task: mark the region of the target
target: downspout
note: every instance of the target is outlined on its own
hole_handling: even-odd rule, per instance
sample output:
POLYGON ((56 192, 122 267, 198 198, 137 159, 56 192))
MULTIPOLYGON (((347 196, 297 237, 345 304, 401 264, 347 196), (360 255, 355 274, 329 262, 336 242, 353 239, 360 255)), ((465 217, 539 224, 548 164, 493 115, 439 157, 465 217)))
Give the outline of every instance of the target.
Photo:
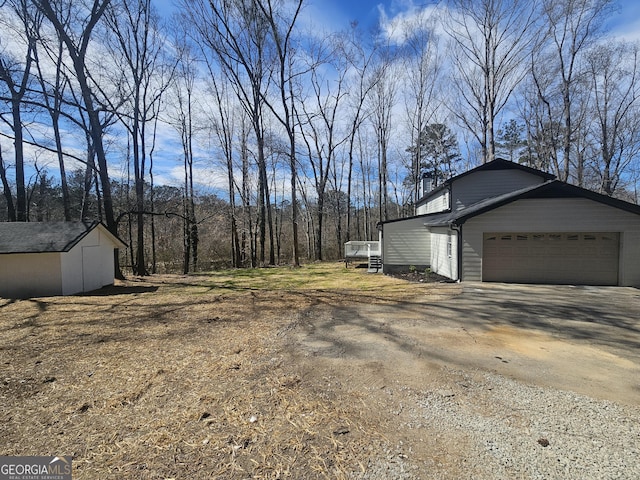
POLYGON ((380 256, 382 264, 382 272, 384 275, 384 249, 383 236, 384 238, 383 231, 383 222, 379 221, 376 225, 376 229, 378 230, 378 237, 380 252, 380 256))
POLYGON ((457 282, 462 282, 462 250, 463 252, 462 243, 462 224, 458 224, 452 221, 449 225, 451 229, 457 233, 457 278, 458 276, 457 282))

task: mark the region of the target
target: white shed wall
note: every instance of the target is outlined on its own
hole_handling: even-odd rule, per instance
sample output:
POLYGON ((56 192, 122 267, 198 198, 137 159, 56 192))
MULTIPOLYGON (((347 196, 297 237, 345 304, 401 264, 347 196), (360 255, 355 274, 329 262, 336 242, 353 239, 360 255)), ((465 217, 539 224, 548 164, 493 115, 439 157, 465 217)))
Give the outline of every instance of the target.
POLYGON ((61 253, 62 289, 62 295, 71 295, 83 291, 82 254, 82 249, 77 246, 67 252, 61 253))
POLYGON ((457 246, 458 242, 457 232, 446 228, 431 228, 431 270, 435 273, 449 278, 453 280, 458 280, 457 246))
POLYGON ((429 230, 424 226, 424 218, 419 217, 384 224, 382 240, 383 271, 388 272, 392 270, 393 266, 404 267, 412 266, 423 267, 429 266, 431 262, 431 242, 429 230))
POLYGON ((114 283, 114 258, 113 254, 114 244, 99 228, 95 228, 68 252, 62 254, 62 294, 67 295, 94 290, 114 283))
POLYGON ((35 296, 60 295, 62 291, 61 261, 59 252, 58 253, 14 254, 0 255, 0 296, 11 298, 25 298, 35 296))
POLYGON ((620 232, 620 286, 640 286, 640 216, 584 198, 569 198, 565 199, 522 199, 468 220, 463 226, 463 250, 462 281, 482 281, 483 232, 620 232))
POLYGON ((499 195, 544 182, 545 180, 540 176, 519 170, 507 170, 479 171, 455 180, 452 184, 452 203, 451 207, 453 211, 469 206, 483 199, 499 196, 499 195))

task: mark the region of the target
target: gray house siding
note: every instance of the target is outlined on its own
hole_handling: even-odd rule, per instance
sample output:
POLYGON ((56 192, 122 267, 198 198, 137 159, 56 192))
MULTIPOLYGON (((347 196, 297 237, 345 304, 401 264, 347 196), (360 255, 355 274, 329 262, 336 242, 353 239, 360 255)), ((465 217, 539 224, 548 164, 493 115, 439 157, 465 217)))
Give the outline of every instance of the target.
POLYGON ((422 270, 431 264, 431 244, 430 233, 424 225, 424 218, 419 217, 387 223, 383 225, 382 242, 383 272, 390 273, 396 271, 407 270, 410 265, 422 270))
POLYGON ((512 169, 508 170, 478 171, 470 175, 462 177, 452 183, 452 197, 453 201, 451 206, 452 210, 456 211, 469 206, 481 200, 521 189, 532 185, 544 183, 545 179, 540 176, 520 170, 512 169))
POLYGON ((522 199, 469 219, 462 227, 463 235, 462 256, 462 281, 482 281, 483 233, 488 232, 620 232, 619 281, 620 286, 640 286, 640 216, 584 198, 564 198, 562 199, 522 199))

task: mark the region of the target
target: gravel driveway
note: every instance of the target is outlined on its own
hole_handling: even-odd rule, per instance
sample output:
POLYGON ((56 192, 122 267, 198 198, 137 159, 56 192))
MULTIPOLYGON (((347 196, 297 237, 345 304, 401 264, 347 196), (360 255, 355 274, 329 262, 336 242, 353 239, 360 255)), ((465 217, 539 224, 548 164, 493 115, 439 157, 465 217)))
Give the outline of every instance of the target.
POLYGON ((366 472, 352 478, 460 479, 640 479, 640 291, 635 289, 558 286, 479 284, 442 285, 442 299, 416 299, 383 305, 358 304, 350 308, 322 309, 307 319, 301 319, 290 337, 301 353, 296 360, 307 377, 316 374, 318 381, 338 383, 350 392, 363 392, 368 409, 380 413, 380 424, 390 445, 383 456, 367 465, 366 472))

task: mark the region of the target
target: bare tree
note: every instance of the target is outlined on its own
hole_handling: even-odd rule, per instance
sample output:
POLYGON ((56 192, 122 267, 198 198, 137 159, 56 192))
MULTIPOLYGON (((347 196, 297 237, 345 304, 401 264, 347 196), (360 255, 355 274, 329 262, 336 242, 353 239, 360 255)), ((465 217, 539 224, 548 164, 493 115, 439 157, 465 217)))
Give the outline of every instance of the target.
POLYGON ((294 79, 299 73, 293 71, 292 37, 295 25, 303 4, 303 0, 295 0, 292 11, 289 15, 281 13, 286 10, 283 0, 267 0, 258 4, 269 25, 278 62, 278 67, 276 71, 275 80, 279 93, 281 110, 275 108, 273 104, 266 99, 266 103, 285 129, 289 140, 289 159, 292 213, 292 233, 293 263, 296 267, 300 265, 299 256, 298 221, 297 198, 297 170, 295 108, 294 79))
POLYGON ((229 79, 236 95, 251 121, 256 142, 259 188, 258 202, 260 235, 260 262, 265 264, 265 252, 267 228, 268 223, 270 239, 269 264, 275 264, 275 257, 268 181, 265 155, 264 134, 264 100, 266 96, 267 82, 273 62, 272 46, 270 42, 270 26, 256 0, 200 0, 188 1, 184 0, 181 5, 188 24, 195 32, 194 39, 215 56, 223 74, 229 79))
POLYGON ((411 156, 411 162, 409 170, 409 177, 411 188, 410 202, 413 206, 412 214, 415 214, 416 205, 419 199, 420 189, 420 160, 422 156, 422 144, 419 140, 421 134, 441 105, 437 95, 439 87, 441 70, 441 60, 439 55, 438 38, 434 31, 434 16, 429 16, 423 11, 415 20, 405 27, 404 37, 403 62, 406 68, 406 85, 405 98, 407 114, 411 135, 411 144, 417 148, 411 156))
POLYGON ((596 174, 599 179, 599 190, 609 196, 614 195, 627 168, 640 152, 640 86, 638 85, 640 60, 638 45, 615 42, 596 46, 588 54, 586 60, 591 81, 592 111, 593 125, 591 131, 596 157, 594 164, 596 174))
POLYGON ((197 73, 196 58, 186 44, 180 45, 179 61, 173 87, 174 111, 170 122, 180 135, 183 152, 184 189, 183 204, 183 250, 184 254, 183 261, 183 273, 188 273, 191 265, 195 271, 197 267, 198 251, 198 223, 195 216, 195 192, 193 182, 193 171, 194 153, 193 149, 194 131, 194 114, 193 109, 195 100, 194 96, 197 73))
POLYGON ((25 51, 22 58, 16 58, 11 52, 5 51, 0 53, 0 79, 6 88, 7 94, 0 94, 0 99, 10 104, 10 121, 2 114, 2 120, 9 125, 13 133, 14 141, 16 194, 15 221, 27 221, 27 195, 25 183, 23 127, 22 113, 24 100, 29 88, 37 36, 41 21, 31 2, 24 0, 8 0, 6 5, 1 7, 8 10, 8 15, 3 15, 0 25, 23 43, 25 51))
POLYGON ((375 196, 374 187, 377 180, 377 167, 374 160, 376 156, 377 146, 373 146, 376 142, 370 138, 371 133, 366 129, 362 129, 358 131, 357 140, 357 149, 359 160, 359 165, 362 193, 362 220, 358 225, 362 224, 362 234, 360 238, 371 239, 375 233, 374 227, 376 223, 380 218, 374 215, 375 196))
POLYGON ((257 253, 257 234, 254 230, 252 211, 253 198, 252 197, 252 184, 250 166, 250 155, 248 146, 250 134, 250 122, 245 114, 240 119, 240 128, 239 137, 242 180, 240 192, 242 201, 243 225, 241 243, 241 247, 243 262, 249 257, 251 266, 255 268, 258 264, 257 253), (249 244, 249 252, 247 256, 247 239, 249 244))
POLYGON ((3 189, 3 193, 7 207, 7 217, 9 221, 15 221, 16 219, 15 205, 14 204, 13 197, 9 183, 7 174, 7 170, 4 163, 1 143, 0 145, 0 180, 2 183, 3 189))
POLYGON ((317 206, 316 218, 315 253, 317 260, 323 260, 323 231, 325 212, 325 202, 329 175, 333 168, 338 147, 346 141, 347 137, 340 134, 339 115, 346 94, 345 90, 347 69, 343 58, 334 54, 337 52, 335 42, 330 38, 327 42, 316 45, 312 58, 310 81, 311 97, 306 101, 301 102, 304 116, 301 122, 305 131, 303 136, 309 155, 309 160, 314 182, 317 206))
POLYGON ((74 16, 74 21, 70 22, 61 15, 61 11, 57 9, 57 4, 48 0, 33 0, 45 17, 49 20, 64 43, 72 62, 75 79, 78 83, 89 122, 91 143, 96 155, 102 190, 102 199, 107 227, 112 233, 117 234, 117 227, 115 218, 107 160, 103 142, 104 127, 100 119, 99 112, 95 105, 95 85, 88 70, 87 55, 92 36, 110 3, 110 0, 94 0, 87 9, 79 2, 73 2, 74 16))
POLYGON ((391 58, 383 54, 375 70, 374 77, 374 87, 371 92, 370 101, 371 114, 370 119, 375 133, 377 144, 378 174, 378 192, 379 220, 384 221, 389 219, 388 207, 389 203, 388 192, 388 161, 389 145, 392 129, 392 112, 397 100, 398 86, 398 79, 391 58))
POLYGON ((238 231, 237 211, 236 202, 236 183, 234 173, 234 147, 235 125, 234 110, 232 102, 229 97, 228 86, 224 83, 216 79, 212 71, 210 80, 215 100, 216 116, 211 119, 212 127, 222 152, 227 173, 227 178, 229 194, 230 237, 232 266, 238 268, 242 266, 242 253, 238 231))
POLYGON ((611 7, 612 0, 542 0, 542 19, 547 28, 544 34, 544 44, 534 56, 532 62, 532 73, 538 96, 547 114, 545 123, 549 124, 559 118, 562 123, 561 137, 552 141, 562 143, 562 157, 556 162, 556 173, 561 180, 568 181, 570 176, 571 160, 577 132, 583 127, 574 120, 580 117, 579 110, 585 107, 580 98, 584 96, 585 72, 582 61, 582 57, 600 34, 604 17, 611 7))
POLYGON ((375 86, 375 77, 372 73, 375 57, 377 53, 375 46, 367 51, 355 25, 352 25, 351 36, 343 42, 344 54, 350 68, 354 73, 353 77, 347 77, 348 102, 351 110, 350 115, 348 146, 348 156, 346 222, 346 241, 351 240, 352 220, 352 201, 354 178, 355 154, 358 144, 359 132, 363 124, 370 114, 366 109, 366 101, 371 91, 375 86))
POLYGON ((495 159, 495 125, 497 117, 504 108, 516 87, 526 74, 526 58, 536 38, 537 16, 536 1, 526 0, 449 0, 450 11, 444 26, 452 42, 452 59, 454 70, 452 81, 457 102, 452 110, 465 127, 472 133, 482 149, 483 163, 495 159))
MULTIPOLYGON (((70 194, 67 179, 64 150, 62 145, 61 120, 63 113, 62 109, 65 102, 65 91, 69 85, 69 81, 64 64, 64 43, 59 35, 55 35, 53 42, 46 38, 40 30, 39 43, 33 52, 43 99, 44 106, 51 119, 58 162, 63 203, 63 208, 65 221, 72 221, 70 194), (46 57, 55 65, 55 73, 51 81, 45 73, 43 67, 44 62, 40 55, 40 48, 44 50, 46 57)), ((64 13, 65 18, 69 16, 69 12, 64 13)))
POLYGON ((145 179, 147 168, 147 157, 149 149, 148 128, 157 116, 162 96, 168 86, 171 73, 171 66, 166 64, 163 58, 164 40, 159 33, 159 22, 150 0, 122 1, 106 12, 106 20, 112 34, 109 38, 117 71, 127 73, 116 80, 123 100, 122 106, 111 105, 130 135, 132 147, 136 204, 136 227, 137 235, 135 273, 139 275, 147 275, 144 234, 145 228, 145 179))

